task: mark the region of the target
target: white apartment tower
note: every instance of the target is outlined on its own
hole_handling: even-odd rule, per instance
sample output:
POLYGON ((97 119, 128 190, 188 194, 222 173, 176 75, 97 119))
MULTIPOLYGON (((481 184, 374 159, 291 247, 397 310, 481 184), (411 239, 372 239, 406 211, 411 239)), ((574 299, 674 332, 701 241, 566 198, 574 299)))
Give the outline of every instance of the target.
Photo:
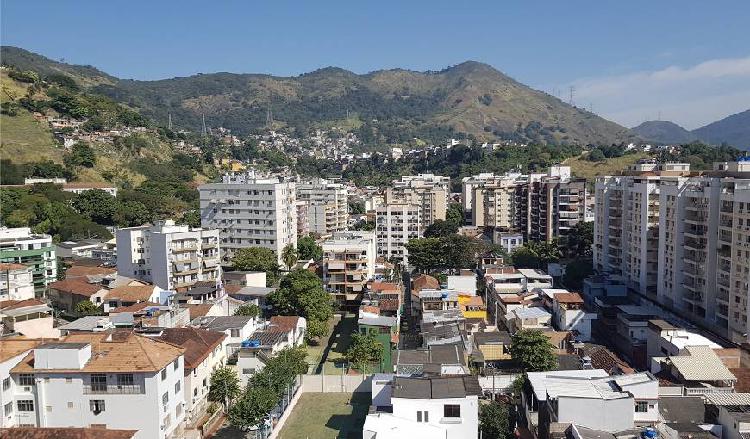
POLYGON ((221 277, 219 239, 219 230, 193 229, 186 225, 177 225, 171 220, 165 220, 152 225, 119 229, 116 235, 118 253, 117 268, 119 274, 149 282, 165 290, 181 291, 187 289, 198 281, 217 280, 221 277))
POLYGON ((296 184, 297 201, 307 203, 307 218, 309 231, 320 235, 329 234, 346 230, 349 216, 348 211, 348 191, 346 185, 329 181, 324 179, 317 179, 310 181, 300 182, 296 184))
POLYGON ((411 204, 419 207, 422 225, 426 228, 438 219, 445 220, 450 190, 450 178, 431 174, 420 174, 416 176, 404 176, 399 180, 394 180, 391 187, 386 190, 385 203, 390 204, 411 204))
POLYGON ((407 263, 408 252, 405 246, 409 240, 420 238, 425 226, 421 221, 422 217, 420 206, 412 204, 387 204, 376 209, 376 245, 378 257, 400 261, 407 263))
POLYGON ((750 289, 750 161, 716 164, 714 172, 690 173, 688 164, 663 164, 643 163, 633 167, 631 175, 616 177, 601 177, 597 180, 594 261, 596 270, 624 276, 630 289, 658 302, 684 317, 735 342, 746 342, 748 329, 748 299, 750 289))
POLYGON ((334 295, 337 301, 354 300, 360 299, 367 281, 373 278, 375 274, 376 249, 374 232, 359 231, 340 232, 327 239, 321 244, 323 255, 323 284, 327 291, 334 295))
POLYGON ((295 183, 281 180, 275 177, 260 177, 252 171, 245 173, 224 175, 221 183, 204 184, 199 187, 200 197, 201 220, 203 227, 220 229, 222 256, 229 260, 237 249, 252 247, 262 247, 274 250, 281 264, 282 249, 290 244, 296 247, 298 226, 295 183))
POLYGON ((29 227, 13 228, 0 227, 0 263, 7 263, 20 264, 32 267, 32 273, 35 293, 38 297, 44 294, 48 284, 57 280, 57 268, 55 247, 52 242, 52 236, 44 234, 34 234, 29 227))

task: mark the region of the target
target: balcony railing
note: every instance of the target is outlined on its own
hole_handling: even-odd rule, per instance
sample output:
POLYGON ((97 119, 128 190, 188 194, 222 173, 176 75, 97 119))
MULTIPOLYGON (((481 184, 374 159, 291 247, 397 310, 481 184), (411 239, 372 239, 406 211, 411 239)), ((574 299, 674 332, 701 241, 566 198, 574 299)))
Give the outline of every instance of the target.
POLYGON ((144 386, 138 385, 83 385, 83 394, 144 394, 145 390, 144 386))

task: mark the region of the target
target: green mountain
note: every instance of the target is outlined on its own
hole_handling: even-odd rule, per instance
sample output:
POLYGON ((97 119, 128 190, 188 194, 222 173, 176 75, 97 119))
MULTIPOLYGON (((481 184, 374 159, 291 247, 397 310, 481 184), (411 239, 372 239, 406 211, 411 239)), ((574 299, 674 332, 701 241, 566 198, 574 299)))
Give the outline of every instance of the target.
POLYGON ((242 135, 265 126, 272 120, 274 126, 287 126, 306 133, 308 129, 345 123, 356 128, 359 136, 369 144, 408 143, 416 138, 436 143, 465 134, 489 141, 500 139, 556 143, 607 144, 629 140, 635 136, 627 129, 584 110, 569 105, 554 97, 523 85, 486 64, 470 61, 436 72, 418 72, 399 69, 378 71, 360 75, 338 68, 329 67, 294 77, 281 77, 257 74, 212 73, 154 81, 142 81, 117 79, 90 66, 75 66, 53 61, 19 48, 2 47, 2 63, 24 70, 65 73, 72 76, 93 92, 104 94, 165 125, 170 114, 174 127, 200 131, 203 117, 210 128, 222 126, 242 135))
POLYGON ((692 131, 699 139, 714 144, 726 143, 743 149, 750 150, 750 109, 736 114, 735 114, 692 131))
POLYGON ((630 130, 645 140, 661 143, 670 144, 688 143, 697 140, 697 136, 691 132, 672 122, 668 121, 646 121, 630 130))

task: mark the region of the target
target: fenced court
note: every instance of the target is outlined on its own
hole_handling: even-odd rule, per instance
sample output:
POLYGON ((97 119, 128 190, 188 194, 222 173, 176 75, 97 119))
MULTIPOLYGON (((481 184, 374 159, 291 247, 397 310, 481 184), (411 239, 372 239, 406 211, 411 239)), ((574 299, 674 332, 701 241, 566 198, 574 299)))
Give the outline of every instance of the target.
POLYGON ((278 439, 329 439, 333 438, 346 439, 358 439, 362 437, 362 429, 371 401, 371 393, 311 393, 303 393, 278 435, 278 439))

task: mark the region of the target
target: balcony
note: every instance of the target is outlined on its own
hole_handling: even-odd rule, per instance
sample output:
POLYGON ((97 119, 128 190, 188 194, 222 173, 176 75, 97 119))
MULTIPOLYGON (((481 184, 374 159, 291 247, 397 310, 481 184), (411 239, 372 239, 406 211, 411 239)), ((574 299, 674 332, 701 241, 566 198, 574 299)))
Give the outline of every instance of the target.
POLYGON ((145 394, 145 387, 140 385, 83 385, 83 394, 145 394))

